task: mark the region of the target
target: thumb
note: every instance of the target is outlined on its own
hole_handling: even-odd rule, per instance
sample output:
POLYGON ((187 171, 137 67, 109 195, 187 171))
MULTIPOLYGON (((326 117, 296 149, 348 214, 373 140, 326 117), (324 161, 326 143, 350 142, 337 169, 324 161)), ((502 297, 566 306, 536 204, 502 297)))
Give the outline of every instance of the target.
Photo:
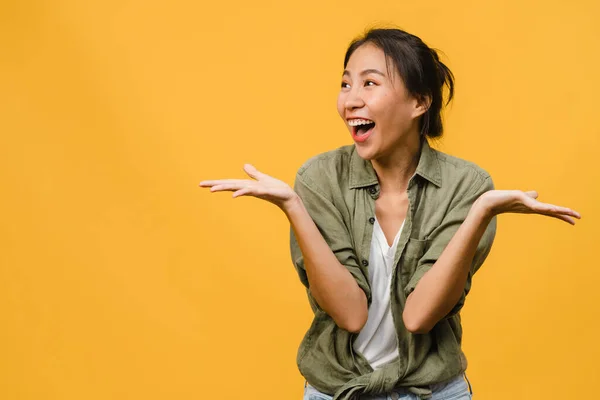
POLYGON ((249 164, 244 164, 244 171, 251 177, 255 179, 259 179, 262 175, 262 173, 256 169, 253 165, 249 164))
POLYGON ((524 193, 526 194, 526 195, 534 199, 537 199, 538 195, 537 191, 528 191, 524 193))

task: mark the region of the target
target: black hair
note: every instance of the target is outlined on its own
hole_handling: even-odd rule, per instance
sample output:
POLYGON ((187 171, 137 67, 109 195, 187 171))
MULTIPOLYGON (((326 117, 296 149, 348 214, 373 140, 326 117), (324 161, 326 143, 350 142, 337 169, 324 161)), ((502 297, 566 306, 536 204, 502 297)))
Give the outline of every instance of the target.
POLYGON ((403 81, 406 88, 410 95, 421 100, 428 97, 431 103, 427 111, 421 116, 419 129, 422 137, 436 138, 441 137, 443 130, 441 111, 443 104, 443 85, 447 86, 449 90, 447 105, 452 99, 454 95, 454 76, 448 67, 441 62, 436 51, 428 46, 418 37, 399 29, 393 28, 376 28, 369 30, 362 36, 352 41, 346 52, 344 60, 344 68, 346 67, 350 57, 360 46, 370 43, 378 47, 384 52, 388 65, 388 74, 390 62, 394 65, 403 81))

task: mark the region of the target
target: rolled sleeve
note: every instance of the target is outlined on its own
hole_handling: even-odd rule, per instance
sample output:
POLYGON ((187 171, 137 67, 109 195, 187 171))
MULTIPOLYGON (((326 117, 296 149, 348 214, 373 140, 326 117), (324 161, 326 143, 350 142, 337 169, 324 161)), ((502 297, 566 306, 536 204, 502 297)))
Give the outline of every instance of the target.
MULTIPOLYGON (((404 290, 407 297, 415 288, 419 281, 438 259, 450 241, 466 218, 473 204, 481 194, 494 189, 492 178, 488 176, 482 182, 475 185, 476 189, 463 197, 451 210, 445 217, 440 225, 430 234, 428 239, 429 243, 426 251, 419 261, 416 270, 406 286, 404 290)), ((495 237, 496 229, 496 217, 494 217, 487 227, 477 247, 466 282, 465 287, 461 296, 457 303, 445 318, 458 314, 464 305, 466 297, 471 288, 472 280, 473 275, 477 272, 487 257, 491 249, 495 237)))
MULTIPOLYGON (((358 285, 365 293, 370 300, 370 289, 365 275, 359 266, 359 262, 352 244, 351 236, 340 212, 335 206, 332 199, 311 180, 308 176, 298 173, 295 180, 294 189, 301 199, 305 207, 328 245, 340 263, 345 266, 355 279, 358 285)), ((296 238, 294 231, 290 228, 290 246, 292 261, 302 283, 306 288, 312 308, 320 308, 310 293, 309 281, 304 263, 304 258, 296 238)))

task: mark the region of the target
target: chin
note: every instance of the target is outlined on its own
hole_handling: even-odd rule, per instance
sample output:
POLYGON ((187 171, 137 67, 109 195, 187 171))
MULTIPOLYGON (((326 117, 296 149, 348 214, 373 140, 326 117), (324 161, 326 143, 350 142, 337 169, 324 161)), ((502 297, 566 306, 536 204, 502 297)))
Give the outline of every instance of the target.
POLYGON ((362 159, 371 161, 375 159, 377 155, 377 153, 375 150, 372 146, 368 146, 360 145, 355 143, 356 152, 362 159))

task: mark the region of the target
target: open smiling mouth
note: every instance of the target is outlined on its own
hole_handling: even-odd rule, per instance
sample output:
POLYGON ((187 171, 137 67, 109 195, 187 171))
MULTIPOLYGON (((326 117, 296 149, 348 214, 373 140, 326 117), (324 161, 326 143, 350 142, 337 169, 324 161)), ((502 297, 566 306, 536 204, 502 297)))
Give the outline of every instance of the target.
POLYGON ((355 140, 360 142, 365 141, 369 137, 372 132, 374 127, 375 127, 375 123, 372 121, 364 119, 356 119, 348 121, 352 131, 352 135, 355 140))

